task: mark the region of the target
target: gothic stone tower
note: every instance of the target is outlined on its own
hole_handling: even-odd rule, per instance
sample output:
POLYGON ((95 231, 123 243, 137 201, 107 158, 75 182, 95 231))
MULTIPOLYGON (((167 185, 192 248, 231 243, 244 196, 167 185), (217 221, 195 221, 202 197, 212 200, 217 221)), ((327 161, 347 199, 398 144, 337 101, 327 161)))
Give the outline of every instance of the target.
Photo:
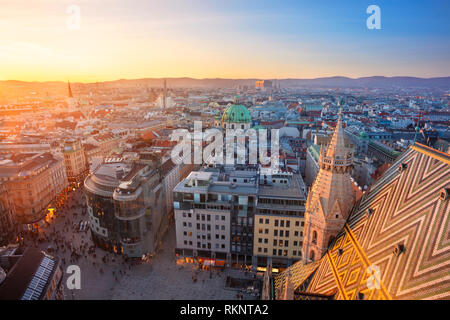
POLYGON ((319 164, 320 168, 317 176, 308 195, 305 213, 305 222, 302 252, 304 262, 311 262, 321 258, 326 251, 329 244, 337 234, 344 226, 355 200, 355 197, 350 178, 350 174, 353 164, 353 157, 350 151, 346 147, 344 143, 344 135, 340 112, 335 131, 325 153, 322 147, 319 158, 319 164))

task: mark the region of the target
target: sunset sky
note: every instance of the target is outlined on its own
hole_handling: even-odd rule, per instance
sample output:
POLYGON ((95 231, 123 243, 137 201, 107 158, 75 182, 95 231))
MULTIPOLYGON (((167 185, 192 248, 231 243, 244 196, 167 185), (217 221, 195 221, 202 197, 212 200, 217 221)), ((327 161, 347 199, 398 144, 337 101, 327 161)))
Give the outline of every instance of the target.
POLYGON ((278 1, 229 0, 225 1, 167 0, 1 0, 0 9, 0 80, 52 80, 92 82, 125 78, 160 77, 283 78, 308 78, 339 75, 353 77, 378 75, 431 77, 450 75, 450 0, 405 1, 401 0, 341 1, 306 0, 278 1), (381 30, 368 30, 366 26, 366 9, 371 3, 381 7, 381 30), (66 12, 69 5, 78 5, 81 10, 80 30, 71 30, 66 26, 70 15, 66 12))

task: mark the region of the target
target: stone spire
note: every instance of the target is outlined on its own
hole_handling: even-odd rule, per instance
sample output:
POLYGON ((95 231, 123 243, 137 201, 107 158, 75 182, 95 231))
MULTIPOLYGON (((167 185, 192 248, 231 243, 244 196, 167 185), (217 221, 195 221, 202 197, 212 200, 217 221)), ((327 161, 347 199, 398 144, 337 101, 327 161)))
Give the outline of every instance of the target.
POLYGON ((344 133, 342 126, 342 116, 340 110, 337 124, 331 140, 325 152, 322 148, 319 157, 319 171, 310 191, 307 199, 305 215, 305 225, 303 241, 303 258, 305 262, 309 262, 319 259, 325 253, 330 242, 344 226, 352 206, 353 206, 355 197, 350 177, 350 173, 353 166, 353 158, 349 149, 345 146, 344 133))
POLYGON ((340 109, 337 123, 336 128, 331 140, 327 149, 326 156, 332 158, 343 159, 347 154, 347 150, 345 146, 344 135, 343 129, 342 126, 342 110, 340 109))
POLYGON ((68 96, 69 98, 73 98, 72 90, 71 89, 70 83, 68 80, 68 96))

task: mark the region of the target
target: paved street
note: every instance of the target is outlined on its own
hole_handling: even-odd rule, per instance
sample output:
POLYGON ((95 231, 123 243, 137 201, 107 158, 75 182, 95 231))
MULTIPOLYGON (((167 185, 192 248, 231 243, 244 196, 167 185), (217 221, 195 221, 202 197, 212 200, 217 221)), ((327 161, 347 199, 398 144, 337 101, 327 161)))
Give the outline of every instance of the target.
MULTIPOLYGON (((50 223, 42 232, 50 241, 37 244, 43 250, 47 250, 49 245, 53 246, 56 250, 50 254, 66 260, 63 266, 64 272, 68 265, 74 264, 79 266, 81 270, 81 290, 70 290, 65 286, 68 275, 66 273, 63 280, 66 299, 226 299, 237 299, 237 291, 225 288, 226 276, 245 278, 243 271, 227 269, 219 275, 217 271, 212 271, 212 279, 209 271, 198 270, 197 265, 189 264, 177 265, 174 257, 175 239, 175 231, 173 226, 165 237, 164 242, 157 255, 150 261, 135 266, 125 262, 121 256, 106 252, 98 248, 92 253, 88 253, 88 248, 93 245, 88 232, 73 232, 73 223, 88 220, 88 214, 82 215, 84 203, 81 190, 77 190, 69 196, 66 209, 59 209, 55 216, 50 223), (81 256, 70 261, 72 251, 76 252, 81 256), (197 281, 193 282, 192 277, 196 275, 197 281)), ((246 295, 246 299, 254 299, 254 296, 246 295)), ((27 244, 33 243, 28 239, 27 244)))

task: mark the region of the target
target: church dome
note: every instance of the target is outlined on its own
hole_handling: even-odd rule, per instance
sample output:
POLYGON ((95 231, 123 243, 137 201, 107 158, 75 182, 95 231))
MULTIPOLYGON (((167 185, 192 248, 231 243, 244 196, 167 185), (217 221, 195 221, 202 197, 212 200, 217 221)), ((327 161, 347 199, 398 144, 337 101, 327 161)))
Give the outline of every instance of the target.
POLYGON ((369 135, 365 132, 361 132, 359 135, 360 138, 363 139, 369 139, 369 135))
POLYGON ((233 104, 228 107, 223 114, 222 119, 223 122, 234 123, 250 123, 251 121, 251 117, 250 113, 247 108, 243 105, 239 105, 233 104))

